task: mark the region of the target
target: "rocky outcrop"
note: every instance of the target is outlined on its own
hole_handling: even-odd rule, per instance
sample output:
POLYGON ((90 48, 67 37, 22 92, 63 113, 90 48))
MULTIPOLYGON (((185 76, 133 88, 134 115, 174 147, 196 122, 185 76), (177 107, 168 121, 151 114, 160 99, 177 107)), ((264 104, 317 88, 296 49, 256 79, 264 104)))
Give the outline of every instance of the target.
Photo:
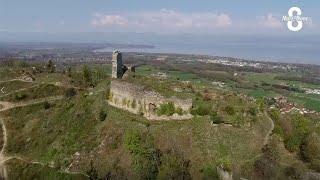
POLYGON ((175 97, 167 98, 154 91, 146 90, 146 87, 137 85, 121 80, 114 79, 116 80, 112 80, 111 85, 110 91, 108 99, 109 104, 115 107, 123 109, 135 114, 140 114, 148 119, 153 120, 178 120, 189 119, 193 117, 190 113, 190 109, 192 108, 192 99, 179 99, 175 97), (175 109, 180 110, 169 116, 167 115, 159 115, 158 111, 161 105, 172 103, 175 109))

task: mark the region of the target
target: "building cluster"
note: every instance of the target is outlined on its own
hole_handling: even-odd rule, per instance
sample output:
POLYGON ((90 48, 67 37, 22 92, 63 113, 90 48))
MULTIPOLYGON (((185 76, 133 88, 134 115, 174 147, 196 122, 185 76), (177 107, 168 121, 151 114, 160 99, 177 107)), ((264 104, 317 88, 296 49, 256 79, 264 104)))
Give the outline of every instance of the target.
POLYGON ((251 67, 259 69, 273 69, 290 70, 295 69, 297 68, 293 65, 287 64, 277 64, 277 65, 267 62, 266 63, 260 62, 249 61, 236 59, 230 58, 231 59, 225 58, 220 58, 214 59, 210 58, 208 59, 198 59, 199 62, 209 63, 220 64, 228 66, 247 67, 251 67))
POLYGON ((316 111, 312 111, 305 108, 300 107, 295 104, 296 103, 290 102, 289 102, 287 98, 282 96, 281 97, 277 97, 269 99, 269 101, 273 102, 273 105, 270 107, 273 108, 278 107, 281 113, 281 114, 285 114, 293 112, 297 112, 301 114, 313 114, 317 113, 316 111))
POLYGON ((306 94, 316 94, 320 95, 320 89, 310 89, 306 88, 304 89, 306 94))
POLYGON ((213 80, 212 85, 219 86, 221 88, 225 87, 226 84, 224 82, 214 81, 213 80))
POLYGON ((151 76, 161 79, 167 79, 168 77, 167 73, 163 72, 158 72, 154 74, 151 74, 151 76))

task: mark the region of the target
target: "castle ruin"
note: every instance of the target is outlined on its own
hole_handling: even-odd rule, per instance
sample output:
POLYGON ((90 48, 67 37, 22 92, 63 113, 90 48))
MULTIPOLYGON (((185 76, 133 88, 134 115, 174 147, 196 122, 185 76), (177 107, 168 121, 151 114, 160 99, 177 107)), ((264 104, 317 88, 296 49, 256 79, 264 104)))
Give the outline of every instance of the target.
POLYGON ((180 120, 193 118, 189 111, 192 107, 192 99, 179 99, 175 97, 167 98, 154 91, 148 90, 143 86, 131 83, 124 80, 129 72, 135 72, 135 66, 128 67, 122 64, 122 54, 118 51, 114 51, 112 57, 112 78, 110 90, 108 99, 108 103, 113 106, 118 108, 123 109, 135 114, 140 114, 150 120, 180 120), (159 115, 158 111, 161 106, 169 104, 170 102, 176 111, 171 116, 165 115, 159 115))
POLYGON ((122 60, 122 55, 120 51, 114 51, 112 55, 112 78, 122 78, 123 75, 126 70, 126 66, 123 65, 122 60))

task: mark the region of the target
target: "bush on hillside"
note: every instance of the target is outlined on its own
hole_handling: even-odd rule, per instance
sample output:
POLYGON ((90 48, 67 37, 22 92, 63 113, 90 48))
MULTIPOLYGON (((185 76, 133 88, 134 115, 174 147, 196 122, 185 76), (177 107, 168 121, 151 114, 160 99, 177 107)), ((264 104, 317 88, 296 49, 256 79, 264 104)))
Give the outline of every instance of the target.
POLYGON ((257 109, 254 107, 250 107, 248 111, 248 113, 252 116, 256 116, 257 114, 257 109))
POLYGON ((235 114, 235 110, 234 107, 233 107, 229 105, 225 107, 224 110, 228 115, 234 115, 235 114))
POLYGON ((158 167, 160 163, 160 151, 155 148, 153 143, 153 139, 149 135, 145 136, 144 136, 137 131, 130 131, 125 134, 124 141, 125 148, 131 153, 133 161, 132 162, 132 166, 137 175, 139 175, 140 179, 155 179, 158 173, 158 167))
POLYGON ((68 88, 65 92, 65 97, 70 98, 76 95, 77 93, 75 89, 73 88, 68 88))
POLYGON ((306 137, 300 148, 301 155, 303 159, 304 160, 311 163, 312 168, 318 171, 320 171, 320 136, 314 132, 312 133, 306 137))
POLYGON ((189 166, 190 162, 189 161, 184 159, 183 156, 177 153, 170 152, 165 154, 161 157, 161 164, 159 168, 159 173, 157 179, 163 180, 172 179, 182 179, 186 180, 191 179, 191 176, 189 170, 189 166))
POLYGON ((213 112, 210 112, 209 118, 210 116, 210 121, 215 124, 219 124, 224 122, 222 118, 223 117, 218 116, 217 112, 215 111, 211 111, 213 112))
POLYGON ((100 110, 99 115, 99 119, 100 121, 104 121, 105 120, 107 116, 107 112, 104 110, 100 110))
POLYGON ((212 107, 210 107, 212 106, 208 103, 201 102, 197 104, 195 108, 191 110, 191 114, 193 115, 197 115, 202 116, 209 115, 210 112, 212 107))
POLYGON ((43 106, 45 110, 50 109, 51 105, 49 102, 45 101, 43 105, 43 106))
POLYGON ((265 146, 262 150, 263 154, 262 155, 254 164, 254 176, 256 176, 252 179, 271 179, 276 178, 279 172, 279 161, 280 157, 279 152, 277 148, 276 142, 271 142, 271 143, 265 146))
POLYGON ((167 103, 165 103, 160 105, 159 110, 158 108, 157 113, 159 116, 163 115, 172 116, 175 112, 175 107, 173 103, 171 102, 167 103))
POLYGON ((15 94, 15 100, 20 101, 28 97, 27 96, 27 95, 23 93, 18 92, 18 93, 15 94))

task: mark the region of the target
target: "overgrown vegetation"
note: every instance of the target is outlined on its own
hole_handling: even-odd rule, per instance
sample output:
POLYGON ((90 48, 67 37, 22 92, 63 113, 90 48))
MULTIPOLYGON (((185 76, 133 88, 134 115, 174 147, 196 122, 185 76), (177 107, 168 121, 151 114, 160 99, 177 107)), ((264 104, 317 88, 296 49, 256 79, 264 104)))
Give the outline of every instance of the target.
MULTIPOLYGON (((279 141, 270 143, 260 151, 269 126, 269 121, 263 112, 268 107, 262 98, 255 101, 242 94, 247 94, 257 97, 285 95, 302 104, 317 108, 319 96, 305 94, 300 90, 306 87, 319 88, 316 83, 308 84, 300 81, 277 78, 275 73, 245 69, 237 76, 233 75, 242 69, 212 64, 203 64, 195 66, 190 62, 166 61, 160 62, 144 61, 157 66, 145 66, 134 79, 128 80, 156 90, 166 96, 188 97, 194 100, 191 112, 195 116, 192 120, 165 122, 150 122, 140 116, 108 106, 105 98, 113 95, 109 93, 110 73, 111 65, 80 64, 72 65, 63 71, 58 67, 49 73, 41 73, 44 64, 31 65, 21 61, 14 63, 7 63, 11 70, 0 66, 0 79, 5 80, 22 76, 21 71, 27 72, 33 66, 40 68, 39 72, 34 72, 36 81, 32 83, 8 82, 0 84, 15 92, 1 96, 1 100, 16 102, 31 100, 46 97, 65 95, 67 100, 43 103, 12 109, 1 114, 7 129, 8 137, 7 154, 20 156, 47 164, 53 165, 55 169, 10 161, 12 168, 9 175, 15 178, 28 176, 41 179, 57 178, 62 179, 72 179, 75 178, 59 172, 72 164, 71 170, 87 173, 93 179, 124 179, 129 177, 133 179, 217 179, 216 167, 222 165, 229 171, 233 171, 235 179, 239 177, 255 179, 282 179, 287 178, 298 179, 311 169, 319 172, 319 117, 306 115, 292 114, 283 115, 275 108, 268 113, 275 123, 274 136, 279 137, 279 141), (156 79, 150 75, 164 70, 168 75, 168 79, 156 79), (213 86, 211 81, 219 81, 227 83, 223 88, 213 86), (287 150, 298 155, 298 159, 286 151, 287 150), (280 149, 283 142, 286 149, 280 149), (81 89, 92 94, 82 93, 81 89), (212 125, 224 123, 231 125, 212 125)), ((156 111, 163 115, 183 114, 182 109, 174 107, 173 103, 165 103, 156 111)), ((128 105, 134 108, 138 103, 133 101, 128 105)), ((141 61, 140 57, 135 60, 141 61)))
POLYGON ((320 144, 320 136, 319 138, 320 130, 319 125, 316 124, 319 120, 318 117, 311 116, 298 114, 294 113, 290 114, 282 115, 276 110, 273 110, 269 113, 275 122, 275 128, 274 132, 283 138, 286 149, 290 151, 290 152, 294 152, 298 153, 303 160, 310 163, 310 167, 318 171, 320 166, 319 161, 320 144))
POLYGON ((176 109, 173 103, 174 102, 169 102, 167 103, 161 104, 158 110, 157 109, 157 113, 159 116, 163 115, 172 116, 176 111, 176 109))

